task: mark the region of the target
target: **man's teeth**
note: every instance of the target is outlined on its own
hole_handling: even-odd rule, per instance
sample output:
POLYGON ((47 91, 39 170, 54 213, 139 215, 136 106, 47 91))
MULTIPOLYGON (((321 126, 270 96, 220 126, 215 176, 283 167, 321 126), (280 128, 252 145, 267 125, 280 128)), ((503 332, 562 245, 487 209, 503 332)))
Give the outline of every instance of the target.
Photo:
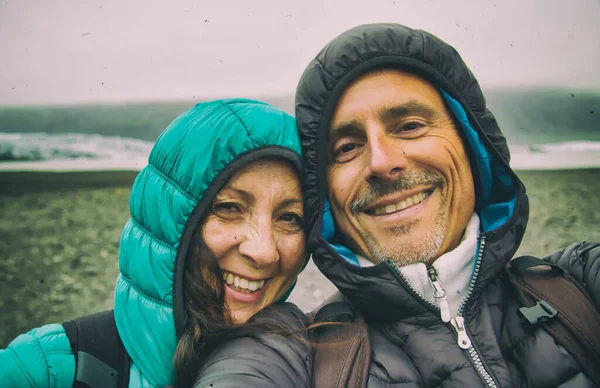
POLYGON ((372 214, 379 215, 392 213, 396 211, 402 210, 412 205, 420 204, 429 194, 422 192, 414 195, 406 199, 395 204, 391 204, 375 208, 372 210, 372 214))
POLYGON ((227 272, 223 272, 223 280, 231 287, 239 291, 253 292, 258 290, 262 288, 265 284, 265 280, 255 281, 249 280, 227 272))

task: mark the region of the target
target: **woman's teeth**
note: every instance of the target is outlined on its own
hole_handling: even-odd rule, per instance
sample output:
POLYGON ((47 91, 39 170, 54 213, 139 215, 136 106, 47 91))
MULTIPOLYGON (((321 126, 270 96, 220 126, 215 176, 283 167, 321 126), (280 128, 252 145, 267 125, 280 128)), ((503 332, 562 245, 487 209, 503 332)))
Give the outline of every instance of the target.
POLYGON ((265 280, 255 281, 249 280, 227 272, 223 272, 223 279, 229 286, 237 291, 245 293, 249 293, 254 292, 262 288, 265 284, 265 280))
POLYGON ((412 205, 420 204, 424 199, 428 197, 430 193, 429 191, 425 192, 418 193, 406 199, 395 204, 391 204, 375 208, 371 212, 375 215, 379 215, 392 213, 396 211, 402 210, 412 205))

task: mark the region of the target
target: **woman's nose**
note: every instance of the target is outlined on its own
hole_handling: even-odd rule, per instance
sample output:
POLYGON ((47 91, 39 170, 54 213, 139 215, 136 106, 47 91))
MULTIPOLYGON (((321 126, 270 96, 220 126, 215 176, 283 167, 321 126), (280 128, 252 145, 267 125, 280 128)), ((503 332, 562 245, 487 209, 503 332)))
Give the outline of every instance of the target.
POLYGON ((278 261, 279 259, 279 254, 277 250, 276 243, 273 233, 272 226, 270 223, 263 223, 259 225, 250 226, 238 248, 240 253, 255 262, 258 267, 268 266, 278 261))

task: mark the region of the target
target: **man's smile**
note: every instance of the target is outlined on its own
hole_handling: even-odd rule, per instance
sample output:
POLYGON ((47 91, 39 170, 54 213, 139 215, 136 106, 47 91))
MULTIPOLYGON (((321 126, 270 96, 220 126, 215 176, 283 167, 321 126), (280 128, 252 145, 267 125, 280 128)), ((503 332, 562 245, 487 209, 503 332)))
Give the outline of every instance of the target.
POLYGON ((364 211, 366 214, 378 216, 383 215, 394 213, 408 208, 409 207, 420 204, 422 202, 432 194, 433 189, 426 189, 428 190, 421 191, 408 197, 405 197, 401 199, 391 200, 385 201, 384 203, 368 206, 364 211))

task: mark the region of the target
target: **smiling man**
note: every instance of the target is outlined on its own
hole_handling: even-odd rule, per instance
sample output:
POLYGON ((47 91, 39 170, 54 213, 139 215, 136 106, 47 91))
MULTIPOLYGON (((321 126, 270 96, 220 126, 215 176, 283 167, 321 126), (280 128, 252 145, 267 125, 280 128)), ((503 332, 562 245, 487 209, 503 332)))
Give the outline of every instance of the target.
POLYGON ((446 108, 439 92, 430 84, 412 74, 395 70, 387 70, 367 74, 354 81, 342 94, 332 120, 329 143, 328 184, 333 215, 349 244, 358 253, 377 263, 389 258, 401 265, 420 263, 430 264, 442 252, 456 248, 474 209, 474 194, 472 174, 462 142, 450 113, 446 108))
MULTIPOLYGON (((486 103, 476 79, 454 49, 430 33, 395 24, 374 24, 355 27, 332 40, 307 67, 297 87, 296 114, 305 156, 305 212, 308 228, 308 243, 316 264, 367 322, 371 348, 367 386, 470 387, 594 387, 583 368, 540 325, 525 328, 516 313, 520 306, 511 290, 501 278, 505 266, 517 251, 527 224, 529 207, 524 185, 509 166, 510 156, 506 141, 486 103)), ((588 292, 597 309, 600 298, 600 247, 594 243, 574 244, 544 259, 567 269, 588 292)))

